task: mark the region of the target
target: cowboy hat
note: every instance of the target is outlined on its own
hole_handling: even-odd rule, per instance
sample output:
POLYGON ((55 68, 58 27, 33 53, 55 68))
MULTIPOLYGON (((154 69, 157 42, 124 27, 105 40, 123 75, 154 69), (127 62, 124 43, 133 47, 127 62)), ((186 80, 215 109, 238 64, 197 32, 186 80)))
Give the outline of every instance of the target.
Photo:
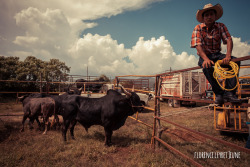
POLYGON ((201 23, 202 23, 204 22, 203 17, 203 13, 209 10, 215 10, 216 12, 216 16, 215 20, 218 20, 223 14, 223 9, 221 5, 219 4, 214 5, 214 6, 210 3, 211 4, 206 4, 203 8, 203 9, 197 11, 196 15, 196 19, 201 23))

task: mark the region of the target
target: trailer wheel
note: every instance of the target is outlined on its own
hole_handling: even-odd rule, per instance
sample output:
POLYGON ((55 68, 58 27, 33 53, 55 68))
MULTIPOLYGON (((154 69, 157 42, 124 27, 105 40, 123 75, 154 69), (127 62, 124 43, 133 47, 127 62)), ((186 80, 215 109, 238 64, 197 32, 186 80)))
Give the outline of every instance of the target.
POLYGON ((173 103, 173 107, 176 108, 180 107, 180 101, 179 100, 175 100, 174 98, 173 103))
POLYGON ((173 100, 172 99, 168 99, 168 103, 169 107, 173 107, 173 100))

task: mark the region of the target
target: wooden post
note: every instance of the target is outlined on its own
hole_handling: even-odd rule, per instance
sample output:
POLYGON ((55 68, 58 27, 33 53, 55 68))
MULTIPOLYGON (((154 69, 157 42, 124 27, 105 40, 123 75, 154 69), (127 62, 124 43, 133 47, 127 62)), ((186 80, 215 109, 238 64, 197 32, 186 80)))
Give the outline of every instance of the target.
POLYGON ((46 94, 50 94, 49 93, 50 86, 48 82, 46 80, 46 94))
MULTIPOLYGON (((159 138, 161 138, 161 133, 162 135, 163 130, 161 126, 160 120, 155 117, 160 117, 160 102, 159 98, 155 98, 155 106, 154 117, 153 132, 152 136, 153 140, 152 142, 154 150, 155 148, 155 144, 158 149, 160 146, 160 142, 156 141, 154 137, 157 136, 159 138)), ((160 76, 156 76, 155 83, 155 96, 160 96, 160 92, 161 80, 160 76)))
POLYGON ((18 91, 17 93, 16 104, 18 104, 19 98, 18 100, 19 95, 18 91))
POLYGON ((59 92, 61 92, 61 77, 60 75, 60 79, 59 88, 59 92))
POLYGON ((42 72, 40 72, 40 93, 42 93, 42 72))
POLYGON ((84 93, 86 93, 86 84, 84 82, 84 93))
MULTIPOLYGON (((157 113, 156 115, 157 109, 156 105, 157 103, 157 99, 155 96, 154 102, 155 105, 154 110, 154 119, 153 126, 152 139, 151 144, 153 145, 153 149, 155 149, 156 139, 154 138, 156 133, 156 117, 157 113)), ((160 78, 156 76, 155 79, 155 95, 156 97, 157 95, 157 90, 158 86, 157 88, 158 82, 158 78, 160 78)))
MULTIPOLYGON (((157 136, 160 140, 161 138, 161 134, 162 136, 163 129, 161 125, 161 123, 159 119, 157 119, 157 136)), ((156 109, 157 107, 156 114, 159 118, 161 114, 160 113, 160 100, 161 99, 157 98, 156 103, 156 109)), ((157 92, 157 96, 161 96, 160 94, 161 86, 162 78, 160 77, 158 77, 157 92)), ((160 146, 160 142, 157 142, 157 148, 161 147, 160 146)))

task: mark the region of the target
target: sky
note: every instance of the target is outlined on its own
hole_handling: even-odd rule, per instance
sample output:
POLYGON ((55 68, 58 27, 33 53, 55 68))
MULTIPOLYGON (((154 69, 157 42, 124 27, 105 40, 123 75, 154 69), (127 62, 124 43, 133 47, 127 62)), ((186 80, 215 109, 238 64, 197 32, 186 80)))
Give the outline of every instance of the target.
MULTIPOLYGON (((66 63, 71 69, 70 74, 86 75, 87 67, 90 75, 99 75, 104 74, 110 77, 133 74, 140 75, 148 75, 160 73, 170 69, 183 69, 197 66, 198 58, 196 53, 196 49, 190 48, 191 35, 194 28, 199 23, 196 19, 196 13, 198 9, 202 9, 205 4, 211 3, 214 5, 218 3, 222 5, 224 12, 223 16, 217 21, 225 24, 233 38, 234 45, 233 54, 236 58, 250 55, 250 33, 247 31, 250 26, 249 18, 250 14, 249 8, 250 4, 250 0, 222 0, 218 1, 210 0, 114 0, 45 0, 41 1, 27 0, 0 0, 0 56, 16 56, 23 60, 28 56, 34 56, 45 61, 55 58, 66 63)), ((222 52, 226 51, 225 44, 222 48, 222 52)))

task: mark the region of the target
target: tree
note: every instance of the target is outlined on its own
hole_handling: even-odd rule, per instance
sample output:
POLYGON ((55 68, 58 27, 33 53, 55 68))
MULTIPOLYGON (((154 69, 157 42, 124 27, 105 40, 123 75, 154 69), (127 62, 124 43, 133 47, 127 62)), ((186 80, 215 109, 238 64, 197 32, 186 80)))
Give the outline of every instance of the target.
POLYGON ((40 80, 40 76, 41 72, 43 74, 42 77, 45 78, 46 81, 59 81, 61 80, 66 81, 66 77, 67 75, 70 71, 70 67, 66 66, 64 62, 60 62, 59 59, 50 59, 50 61, 48 62, 40 60, 33 56, 28 56, 23 62, 19 62, 19 67, 16 72, 17 74, 17 80, 37 81, 40 80))
POLYGON ((19 63, 19 58, 17 57, 10 57, 0 56, 0 80, 12 80, 16 79, 16 71, 18 67, 19 63))
MULTIPOLYGON (((19 58, 17 57, 10 57, 0 56, 0 80, 16 80, 16 71, 18 67, 19 63, 19 58)), ((16 90, 17 84, 18 83, 8 82, 0 82, 0 91, 7 91, 12 90, 10 89, 16 90)))
POLYGON ((60 62, 59 59, 50 59, 50 61, 49 62, 45 62, 45 67, 47 68, 44 68, 44 74, 47 82, 48 81, 67 81, 67 75, 70 71, 70 67, 66 66, 64 62, 60 62))
POLYGON ((44 67, 44 63, 42 60, 38 59, 37 58, 32 56, 28 56, 23 62, 21 61, 19 62, 19 66, 16 72, 17 74, 17 75, 16 79, 19 80, 34 81, 38 81, 40 77, 40 73, 44 67))
MULTIPOLYGON (((19 61, 19 57, 7 57, 1 56, 0 59, 0 79, 3 80, 10 80, 33 81, 40 81, 40 76, 42 72, 42 75, 43 81, 67 81, 67 76, 70 71, 70 67, 66 66, 65 62, 60 62, 59 59, 50 59, 50 61, 43 61, 33 56, 29 56, 23 61, 19 61)), ((16 84, 16 83, 9 84, 3 83, 1 81, 1 86, 0 90, 3 91, 3 90, 20 91, 20 90, 25 91, 38 91, 40 86, 40 84, 35 82, 25 83, 16 84)))

